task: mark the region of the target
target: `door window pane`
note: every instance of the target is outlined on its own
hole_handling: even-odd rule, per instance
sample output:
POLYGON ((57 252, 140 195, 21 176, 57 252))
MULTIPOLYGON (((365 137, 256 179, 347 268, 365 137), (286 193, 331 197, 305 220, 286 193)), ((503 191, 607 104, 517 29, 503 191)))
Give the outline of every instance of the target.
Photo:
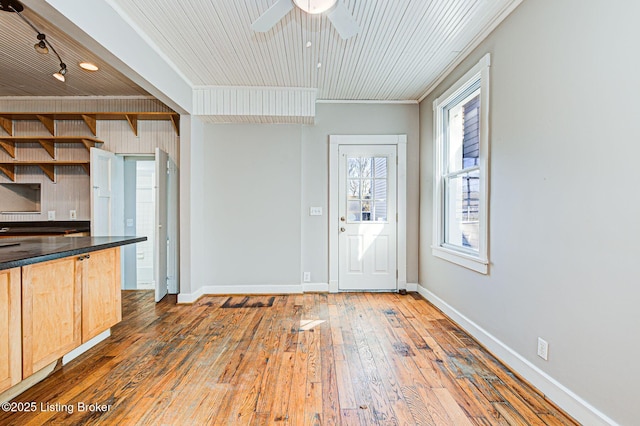
POLYGON ((371 202, 369 201, 363 201, 362 204, 362 221, 371 221, 371 202))
POLYGON ((386 178, 387 176, 387 158, 385 157, 376 157, 375 159, 374 157, 374 162, 375 168, 374 177, 379 178, 386 178))
POLYGON ((348 182, 349 187, 348 188, 348 199, 360 199, 360 180, 356 179, 349 179, 348 182))
POLYGON ((347 182, 347 199, 348 207, 347 218, 348 222, 387 221, 387 195, 388 161, 387 157, 348 157, 347 160, 348 177, 347 182))
POLYGON ((348 158, 347 161, 347 166, 348 176, 354 178, 360 177, 360 164, 358 160, 358 158, 348 158))
POLYGON ((374 210, 374 220, 377 221, 381 221, 386 222, 387 220, 387 209, 386 200, 377 200, 375 201, 374 210))
POLYGON ((347 221, 352 222, 360 222, 361 220, 361 207, 360 201, 348 201, 348 206, 347 221))
POLYGON ((361 177, 367 178, 372 176, 372 159, 370 158, 364 158, 360 157, 359 160, 361 164, 361 177))
POLYGON ((371 185, 372 187, 372 181, 368 179, 363 179, 362 182, 362 194, 361 192, 362 199, 371 199, 372 197, 372 190, 371 185))

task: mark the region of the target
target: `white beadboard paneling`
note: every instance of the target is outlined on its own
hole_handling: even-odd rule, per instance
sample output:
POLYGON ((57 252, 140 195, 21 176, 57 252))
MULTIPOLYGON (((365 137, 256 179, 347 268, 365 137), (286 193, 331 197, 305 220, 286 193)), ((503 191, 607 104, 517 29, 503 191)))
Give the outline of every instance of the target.
POLYGON ((193 114, 200 116, 211 116, 207 120, 213 122, 296 122, 312 123, 315 115, 316 90, 303 88, 231 87, 199 87, 194 89, 194 103, 193 114))
POLYGON ((371 0, 367 1, 343 0, 361 29, 358 35, 348 40, 342 40, 324 15, 307 15, 296 7, 267 33, 252 32, 250 25, 273 4, 275 0, 244 1, 220 0, 214 2, 157 0, 112 0, 119 12, 126 15, 195 86, 299 87, 318 89, 317 99, 386 100, 418 100, 430 84, 435 80, 481 36, 495 26, 497 18, 504 19, 504 12, 522 0, 443 0, 435 1, 413 0, 371 0))
POLYGON ((0 96, 0 112, 6 113, 13 112, 41 112, 45 113, 64 112, 172 112, 171 109, 155 98, 148 96, 113 97, 109 96, 0 96))

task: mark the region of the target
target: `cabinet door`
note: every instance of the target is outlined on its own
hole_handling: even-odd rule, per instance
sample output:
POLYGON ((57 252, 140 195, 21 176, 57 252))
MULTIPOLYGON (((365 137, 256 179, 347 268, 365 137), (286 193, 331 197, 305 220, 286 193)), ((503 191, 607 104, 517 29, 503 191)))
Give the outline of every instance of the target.
POLYGON ((0 392, 4 391, 17 383, 21 380, 22 376, 21 339, 21 298, 20 294, 21 288, 21 274, 19 268, 0 271, 0 392))
POLYGON ((121 298, 120 247, 89 253, 82 262, 83 285, 82 294, 82 339, 84 343, 122 320, 121 298))
POLYGON ((23 331, 22 335, 23 347, 23 377, 25 378, 59 358, 81 344, 81 275, 77 273, 78 256, 29 265, 22 268, 22 299, 23 331))

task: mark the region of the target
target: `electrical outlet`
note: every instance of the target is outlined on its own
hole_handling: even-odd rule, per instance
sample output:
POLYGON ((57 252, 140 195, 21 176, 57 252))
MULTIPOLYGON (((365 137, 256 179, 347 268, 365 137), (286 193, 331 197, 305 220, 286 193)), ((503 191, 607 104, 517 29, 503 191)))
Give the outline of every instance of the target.
POLYGON ((57 212, 53 211, 48 211, 48 220, 53 221, 51 220, 55 220, 56 215, 55 213, 57 212))
POLYGON ((538 338, 537 355, 543 359, 548 361, 548 348, 549 350, 548 342, 543 339, 539 337, 538 338))
POLYGON ((311 280, 311 276, 310 272, 304 272, 303 275, 303 281, 306 282, 310 282, 311 280))
POLYGON ((69 214, 71 220, 75 220, 77 219, 77 215, 76 210, 71 210, 70 209, 69 214))

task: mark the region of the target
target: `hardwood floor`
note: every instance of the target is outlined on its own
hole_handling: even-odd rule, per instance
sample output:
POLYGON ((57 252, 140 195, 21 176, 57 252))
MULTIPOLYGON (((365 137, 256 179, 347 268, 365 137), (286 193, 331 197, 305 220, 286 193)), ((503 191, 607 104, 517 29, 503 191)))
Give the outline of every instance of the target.
POLYGON ((459 328, 418 295, 348 293, 234 297, 206 297, 191 305, 176 305, 174 297, 155 305, 152 292, 123 292, 123 322, 112 328, 112 336, 15 399, 14 402, 36 402, 35 412, 0 413, 1 425, 83 424, 130 425, 249 425, 278 424, 301 425, 546 425, 572 425, 576 424, 505 368, 459 328))

